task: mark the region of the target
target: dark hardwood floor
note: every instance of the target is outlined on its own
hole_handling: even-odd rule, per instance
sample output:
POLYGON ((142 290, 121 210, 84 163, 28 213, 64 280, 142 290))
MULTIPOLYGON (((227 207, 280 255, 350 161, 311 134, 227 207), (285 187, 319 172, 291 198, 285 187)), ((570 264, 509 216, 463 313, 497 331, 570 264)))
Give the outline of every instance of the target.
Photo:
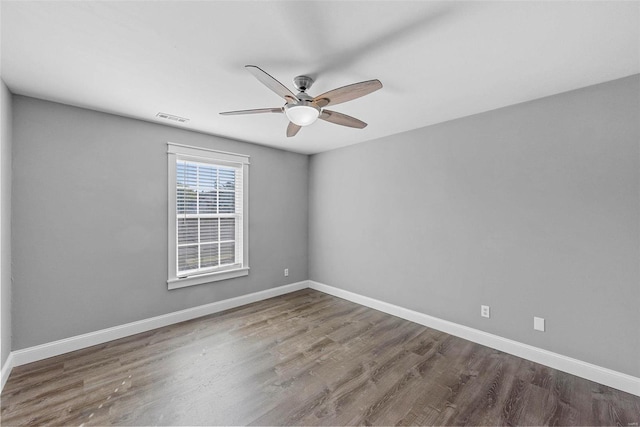
POLYGON ((428 328, 312 290, 305 290, 15 368, 1 395, 1 424, 8 425, 439 425, 610 425, 637 426, 640 421, 640 398, 428 328))

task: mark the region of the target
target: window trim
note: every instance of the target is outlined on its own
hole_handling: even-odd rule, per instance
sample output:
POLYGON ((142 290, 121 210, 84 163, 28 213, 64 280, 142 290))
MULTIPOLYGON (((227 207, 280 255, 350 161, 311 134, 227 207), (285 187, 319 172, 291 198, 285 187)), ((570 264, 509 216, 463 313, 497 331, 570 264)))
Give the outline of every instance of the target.
POLYGON ((248 189, 250 156, 246 155, 168 142, 167 146, 168 162, 168 278, 167 282, 169 290, 234 278, 249 275, 248 225, 249 221, 248 209, 249 195, 248 189), (183 277, 177 276, 177 221, 176 204, 177 200, 176 187, 176 163, 177 159, 183 159, 218 164, 224 166, 240 167, 242 171, 243 194, 242 223, 243 240, 242 245, 243 259, 240 265, 209 272, 183 277))

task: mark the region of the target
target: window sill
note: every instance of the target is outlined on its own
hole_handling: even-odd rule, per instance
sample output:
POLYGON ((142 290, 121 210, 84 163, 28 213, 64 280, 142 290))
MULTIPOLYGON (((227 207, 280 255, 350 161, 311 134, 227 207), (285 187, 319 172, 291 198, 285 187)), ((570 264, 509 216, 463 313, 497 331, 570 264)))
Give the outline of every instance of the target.
POLYGON ((196 285, 214 282, 249 275, 249 267, 238 268, 238 269, 217 272, 182 278, 172 278, 167 281, 169 290, 181 288, 196 285))

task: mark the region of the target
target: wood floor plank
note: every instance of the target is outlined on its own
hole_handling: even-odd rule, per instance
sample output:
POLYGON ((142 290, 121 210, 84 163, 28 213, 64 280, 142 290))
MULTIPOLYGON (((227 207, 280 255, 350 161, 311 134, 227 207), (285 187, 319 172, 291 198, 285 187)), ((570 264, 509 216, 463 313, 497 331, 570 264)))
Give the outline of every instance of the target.
POLYGON ((308 289, 161 328, 15 368, 0 397, 0 422, 5 425, 409 425, 611 425, 634 426, 640 422, 640 398, 422 326, 312 290, 308 289))

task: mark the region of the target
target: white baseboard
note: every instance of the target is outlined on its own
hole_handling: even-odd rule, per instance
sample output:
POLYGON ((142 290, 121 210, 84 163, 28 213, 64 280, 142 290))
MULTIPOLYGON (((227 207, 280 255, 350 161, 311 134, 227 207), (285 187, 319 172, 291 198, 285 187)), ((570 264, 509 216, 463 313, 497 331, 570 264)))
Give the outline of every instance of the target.
MULTIPOLYGON (((307 280, 277 287, 183 310, 97 331, 11 352, 9 357, 12 361, 12 365, 7 364, 7 378, 12 366, 18 366, 92 346, 128 336, 200 317, 285 294, 308 288, 307 280)), ((3 386, 5 379, 5 369, 3 366, 2 373, 3 386)))
POLYGON ((309 280, 309 287, 316 290, 362 305, 444 332, 498 350, 568 373, 614 388, 636 395, 640 397, 640 378, 625 374, 552 352, 448 321, 378 300, 309 280))
POLYGON ((14 365, 14 358, 13 353, 9 353, 9 355, 6 360, 1 369, 0 384, 0 392, 1 392, 9 376, 14 365))
POLYGON ((11 352, 1 371, 0 392, 7 380, 13 367, 33 362, 143 332, 204 316, 307 288, 313 289, 417 323, 492 348, 556 369, 636 395, 640 397, 640 378, 635 377, 535 347, 398 306, 351 292, 309 280, 295 283, 167 314, 52 342, 11 352))

